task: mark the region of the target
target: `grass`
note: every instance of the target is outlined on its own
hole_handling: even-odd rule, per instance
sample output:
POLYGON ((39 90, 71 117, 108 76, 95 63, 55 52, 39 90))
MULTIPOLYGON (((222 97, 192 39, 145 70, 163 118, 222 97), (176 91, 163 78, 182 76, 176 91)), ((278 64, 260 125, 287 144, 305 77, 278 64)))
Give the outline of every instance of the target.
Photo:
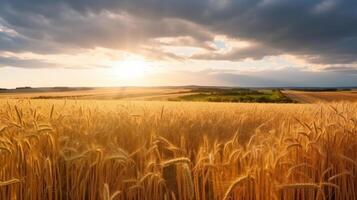
POLYGON ((140 102, 77 100, 0 100, 0 199, 111 199, 115 200, 136 199, 198 199, 202 200, 241 199, 297 199, 301 200, 314 199, 357 199, 357 103, 323 104, 236 104, 192 102, 140 102))
POLYGON ((240 89, 227 89, 210 88, 206 89, 202 89, 192 90, 197 94, 193 94, 171 99, 173 101, 189 101, 212 102, 246 102, 253 103, 251 102, 264 103, 293 103, 296 101, 291 100, 278 90, 262 90, 240 89))

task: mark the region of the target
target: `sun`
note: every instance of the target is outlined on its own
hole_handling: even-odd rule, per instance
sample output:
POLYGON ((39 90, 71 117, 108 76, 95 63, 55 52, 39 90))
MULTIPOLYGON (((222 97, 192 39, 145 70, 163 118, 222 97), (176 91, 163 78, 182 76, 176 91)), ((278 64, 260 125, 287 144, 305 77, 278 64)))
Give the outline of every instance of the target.
POLYGON ((130 57, 123 60, 115 62, 113 65, 113 71, 116 77, 120 78, 122 80, 134 80, 143 78, 146 74, 150 72, 151 68, 151 64, 144 59, 139 57, 130 57))

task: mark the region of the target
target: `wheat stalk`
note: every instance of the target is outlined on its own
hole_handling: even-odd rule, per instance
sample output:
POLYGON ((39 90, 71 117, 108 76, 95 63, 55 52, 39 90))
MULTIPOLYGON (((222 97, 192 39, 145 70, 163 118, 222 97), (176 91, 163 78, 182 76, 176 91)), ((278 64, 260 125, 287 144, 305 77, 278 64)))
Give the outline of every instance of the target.
POLYGON ((14 178, 6 181, 0 181, 0 187, 6 186, 18 183, 22 182, 18 179, 14 178))
POLYGON ((243 176, 238 178, 232 182, 225 193, 224 198, 223 196, 223 200, 228 200, 228 199, 230 195, 237 185, 241 184, 249 180, 254 179, 249 175, 245 175, 247 176, 243 176))

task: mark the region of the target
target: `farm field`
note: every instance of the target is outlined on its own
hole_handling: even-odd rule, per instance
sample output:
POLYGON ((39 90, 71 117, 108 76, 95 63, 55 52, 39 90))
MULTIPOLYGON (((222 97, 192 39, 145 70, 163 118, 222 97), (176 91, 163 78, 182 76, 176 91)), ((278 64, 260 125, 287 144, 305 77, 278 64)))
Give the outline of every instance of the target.
POLYGON ((357 104, 351 102, 308 104, 281 104, 178 102, 140 101, 118 101, 38 99, 1 99, 0 104, 0 199, 111 199, 115 200, 164 199, 210 200, 247 199, 297 199, 301 200, 316 199, 357 199, 357 104))
POLYGON ((324 92, 306 91, 302 91, 284 90, 283 93, 284 94, 289 98, 298 102, 305 103, 327 102, 346 101, 348 101, 357 102, 357 92, 356 90, 348 91, 330 91, 324 92))
POLYGON ((25 99, 85 99, 114 100, 165 100, 170 97, 177 97, 181 95, 186 95, 190 94, 190 90, 183 88, 156 88, 152 87, 148 88, 132 87, 126 88, 125 86, 120 88, 69 88, 65 90, 51 89, 53 88, 45 89, 28 89, 11 91, 11 92, 4 91, 0 94, 0 98, 25 99))
POLYGON ((157 0, 54 1, 24 0, 0 0, 0 200, 357 200, 357 28, 357 0, 286 1, 272 0, 183 0, 179 1, 157 0))
POLYGON ((348 101, 357 102, 357 90, 345 91, 301 91, 291 90, 257 89, 236 88, 202 87, 122 87, 120 88, 68 88, 64 89, 50 88, 43 89, 39 88, 19 90, 0 91, 0 99, 66 99, 89 100, 110 100, 133 101, 186 101, 209 102, 219 102, 272 103, 306 103, 329 102, 348 101))
POLYGON ((36 88, 4 91, 0 93, 0 98, 23 99, 64 99, 109 100, 140 101, 188 101, 211 102, 240 102, 279 103, 295 103, 295 101, 290 99, 278 90, 268 89, 263 90, 242 88, 197 87, 156 87, 158 88, 152 87, 143 88, 137 87, 130 87, 126 88, 67 88, 63 89, 53 88, 36 88))

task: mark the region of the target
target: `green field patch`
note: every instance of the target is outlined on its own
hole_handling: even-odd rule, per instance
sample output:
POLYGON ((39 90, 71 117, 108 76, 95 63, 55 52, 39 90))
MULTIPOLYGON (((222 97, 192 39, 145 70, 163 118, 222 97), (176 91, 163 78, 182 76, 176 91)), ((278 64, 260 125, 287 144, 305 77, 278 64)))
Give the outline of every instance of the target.
POLYGON ((287 97, 278 90, 265 90, 243 89, 229 89, 207 88, 203 88, 205 89, 199 88, 201 89, 196 89, 192 90, 193 94, 188 95, 175 98, 169 100, 178 101, 191 101, 214 102, 244 102, 273 103, 294 103, 296 102, 287 97))

